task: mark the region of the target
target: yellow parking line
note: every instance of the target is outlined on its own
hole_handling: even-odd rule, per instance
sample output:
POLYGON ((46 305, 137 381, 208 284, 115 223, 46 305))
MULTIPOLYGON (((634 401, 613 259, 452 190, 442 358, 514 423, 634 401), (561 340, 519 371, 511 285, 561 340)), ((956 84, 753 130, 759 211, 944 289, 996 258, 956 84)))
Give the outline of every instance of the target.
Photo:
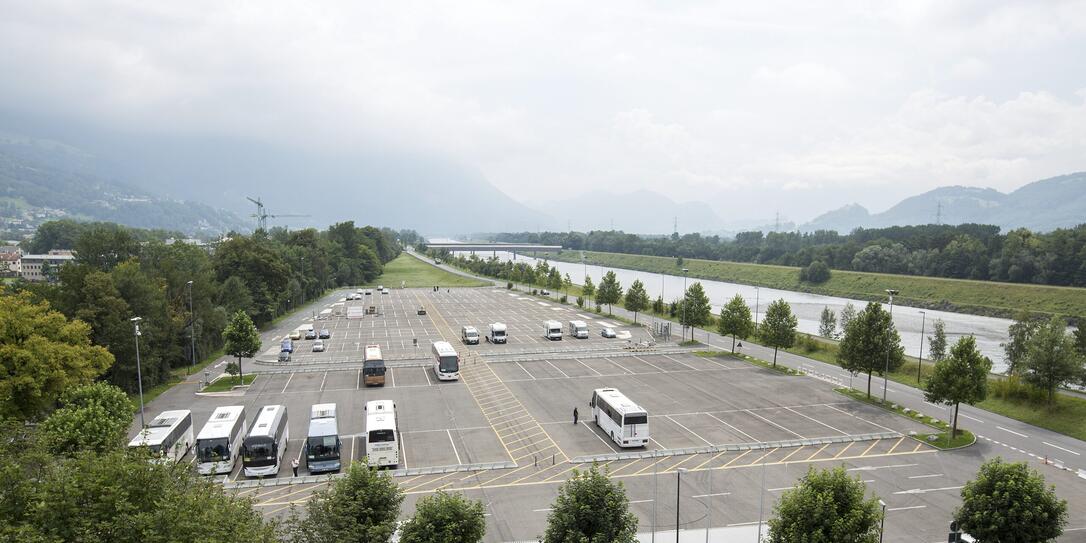
POLYGON ((809 461, 820 453, 829 446, 829 442, 825 444, 819 449, 814 453, 808 457, 805 461, 809 461))
POLYGON ((727 463, 720 467, 714 469, 723 469, 728 467, 745 456, 753 451, 753 449, 748 449, 742 454, 731 460, 727 463))
POLYGON ((880 442, 881 442, 881 439, 877 439, 866 449, 858 456, 862 457, 866 455, 866 454, 880 442))
POLYGON ((635 459, 628 463, 621 466, 614 471, 609 474, 614 475, 618 473, 618 472, 631 466, 637 465, 642 459, 635 459))
POLYGON ((543 434, 543 432, 538 432, 538 433, 518 438, 507 442, 507 445, 511 445, 515 443, 536 437, 543 434))
MULTIPOLYGON (((511 412, 503 415, 499 415, 494 418, 496 419, 520 413, 527 413, 527 409, 521 408, 516 411, 511 412)), ((493 419, 492 422, 493 424, 493 419)))
POLYGON ((532 446, 537 444, 537 442, 532 441, 525 445, 512 449, 510 449, 511 452, 515 452, 532 446))
POLYGON ((914 453, 920 450, 924 445, 924 443, 920 442, 918 442, 916 447, 914 448, 912 452, 914 453))
POLYGON ((277 501, 287 497, 301 492, 308 491, 315 491, 318 487, 322 486, 327 485, 329 481, 325 481, 323 482, 317 483, 312 486, 308 486, 294 491, 289 493, 274 497, 277 501))
POLYGON ((460 472, 451 472, 441 476, 424 482, 412 487, 408 488, 408 491, 437 482, 450 476, 460 472))
POLYGON ((805 446, 800 446, 795 450, 790 453, 783 459, 778 463, 782 464, 787 462, 789 458, 790 458, 797 453, 805 448, 805 446))
POLYGON ((757 460, 747 465, 756 465, 761 463, 763 459, 776 452, 779 448, 779 447, 768 452, 761 457, 757 460))
POLYGON ((691 470, 698 470, 707 464, 718 458, 723 455, 731 451, 724 450, 718 453, 707 460, 703 462, 691 470))
POLYGON ((900 444, 905 438, 903 435, 890 449, 886 454, 893 454, 894 451, 900 444))
POLYGON ((839 457, 851 447, 855 442, 849 442, 842 450, 833 457, 835 459, 839 457))

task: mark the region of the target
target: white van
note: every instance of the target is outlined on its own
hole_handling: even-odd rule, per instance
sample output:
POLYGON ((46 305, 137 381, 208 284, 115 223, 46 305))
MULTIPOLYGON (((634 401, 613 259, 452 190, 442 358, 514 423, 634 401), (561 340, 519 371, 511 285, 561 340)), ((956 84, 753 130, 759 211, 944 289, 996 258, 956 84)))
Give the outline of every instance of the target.
POLYGON ((473 326, 462 326, 462 340, 464 344, 473 345, 477 345, 479 342, 479 333, 477 329, 473 326))
POLYGON ((544 321, 544 337, 550 340, 562 340, 562 326, 560 322, 552 320, 544 321))
POLYGON ((589 335, 588 326, 584 321, 578 320, 568 321, 568 334, 572 337, 580 339, 587 339, 589 335))
POLYGON ((487 339, 490 343, 499 344, 503 344, 507 342, 507 328, 505 324, 501 323, 494 323, 489 325, 489 329, 487 339))

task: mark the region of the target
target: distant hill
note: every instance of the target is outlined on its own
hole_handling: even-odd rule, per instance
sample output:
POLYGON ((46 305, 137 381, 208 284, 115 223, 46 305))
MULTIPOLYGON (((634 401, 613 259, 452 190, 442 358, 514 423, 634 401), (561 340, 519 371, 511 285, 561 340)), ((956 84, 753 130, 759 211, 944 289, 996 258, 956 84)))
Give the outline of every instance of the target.
POLYGON ((229 231, 246 229, 248 223, 234 214, 199 203, 161 198, 118 182, 87 173, 95 157, 69 146, 48 141, 2 138, 0 142, 0 224, 8 231, 25 233, 46 220, 64 217, 86 220, 114 222, 134 227, 163 229, 183 232, 193 235, 203 234, 212 235, 229 231))
POLYGON ((603 191, 594 191, 579 197, 550 202, 540 205, 555 221, 554 227, 562 231, 569 226, 578 231, 609 230, 613 225, 616 230, 642 234, 665 234, 673 232, 675 218, 678 217, 679 232, 697 232, 719 229, 723 221, 710 206, 702 202, 687 202, 679 203, 662 194, 645 189, 627 193, 614 193, 603 191))
POLYGON ((976 223, 997 225, 1006 230, 1023 227, 1040 232, 1076 226, 1086 222, 1086 171, 1033 182, 1007 194, 992 189, 960 186, 941 187, 903 200, 883 213, 872 214, 856 203, 824 214, 801 226, 801 231, 830 230, 848 232, 858 227, 870 228, 935 223, 938 215, 939 222, 946 224, 976 223))

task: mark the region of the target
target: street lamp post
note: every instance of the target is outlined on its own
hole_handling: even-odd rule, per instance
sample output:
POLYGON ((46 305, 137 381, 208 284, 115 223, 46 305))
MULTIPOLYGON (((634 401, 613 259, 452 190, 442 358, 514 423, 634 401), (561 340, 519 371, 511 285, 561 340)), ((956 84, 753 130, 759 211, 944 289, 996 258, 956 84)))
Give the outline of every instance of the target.
POLYGON ((706 498, 706 515, 707 519, 706 530, 706 535, 705 542, 709 543, 711 527, 711 509, 713 492, 712 487, 712 471, 711 469, 707 471, 708 477, 708 492, 706 498))
POLYGON ((885 521, 885 517, 887 505, 882 499, 878 500, 882 510, 882 517, 880 521, 880 533, 879 542, 882 543, 883 541, 885 521))
POLYGON ((139 349, 139 338, 141 334, 139 327, 139 323, 142 319, 138 316, 130 319, 134 326, 134 332, 136 352, 138 389, 140 400, 140 414, 141 428, 146 428, 144 409, 144 403, 142 387, 142 380, 140 360, 139 349))
POLYGON ((686 268, 681 268, 684 275, 683 304, 683 324, 682 326, 683 334, 682 338, 685 342, 685 330, 687 326, 687 274, 689 270, 686 268))
POLYGON ((190 339, 191 361, 191 368, 190 372, 195 369, 196 355, 195 351, 194 328, 195 321, 194 320, 194 315, 192 295, 193 280, 187 282, 190 311, 190 339))
POLYGON ((891 332, 893 325, 892 319, 893 305, 893 297, 899 293, 899 291, 895 289, 886 289, 886 291, 889 296, 889 301, 890 307, 889 311, 890 321, 889 320, 886 336, 887 346, 887 350, 883 377, 884 381, 883 402, 885 403, 887 399, 889 361, 892 348, 890 344, 891 332))
POLYGON ((675 521, 676 537, 675 542, 679 543, 680 517, 680 502, 681 480, 681 475, 688 470, 684 468, 679 468, 676 472, 677 477, 676 482, 676 514, 675 521))
POLYGON ((922 326, 920 342, 920 346, 918 358, 918 364, 917 383, 920 384, 921 380, 921 373, 922 359, 925 336, 926 312, 922 310, 919 312, 922 316, 922 326))
POLYGON ((759 298, 760 292, 759 287, 755 287, 756 293, 756 297, 755 320, 756 330, 759 324, 758 318, 759 320, 759 298))

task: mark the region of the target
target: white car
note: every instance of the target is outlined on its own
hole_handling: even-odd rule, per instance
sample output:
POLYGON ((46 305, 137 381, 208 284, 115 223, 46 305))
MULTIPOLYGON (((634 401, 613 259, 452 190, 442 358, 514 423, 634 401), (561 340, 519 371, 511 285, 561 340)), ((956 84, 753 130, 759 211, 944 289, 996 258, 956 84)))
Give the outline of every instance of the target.
POLYGON ((604 327, 606 328, 601 329, 600 333, 602 337, 607 338, 617 338, 616 333, 614 329, 609 327, 604 327))
POLYGON ((325 352, 325 345, 323 341, 319 339, 314 342, 312 348, 312 352, 325 352))
POLYGON ((389 288, 386 287, 381 290, 381 293, 386 295, 390 293, 390 292, 389 288))

